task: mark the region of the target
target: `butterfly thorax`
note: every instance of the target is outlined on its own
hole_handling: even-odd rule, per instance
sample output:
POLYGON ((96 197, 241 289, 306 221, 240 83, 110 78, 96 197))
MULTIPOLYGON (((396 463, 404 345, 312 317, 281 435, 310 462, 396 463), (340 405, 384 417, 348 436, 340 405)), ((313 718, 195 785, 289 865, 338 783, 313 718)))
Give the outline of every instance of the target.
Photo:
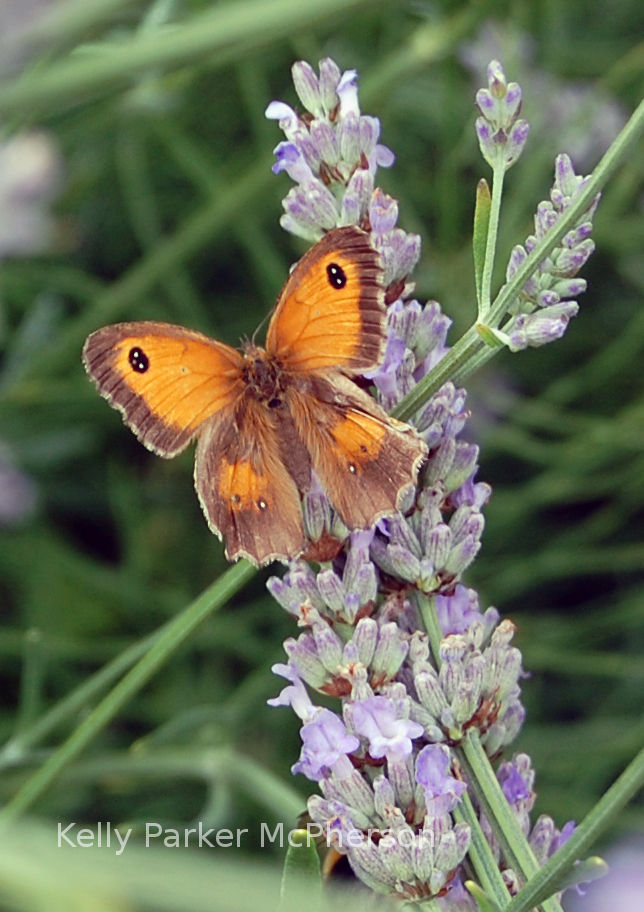
POLYGON ((244 349, 244 366, 242 372, 243 379, 249 391, 258 401, 265 403, 273 409, 282 405, 282 399, 286 386, 286 380, 285 373, 279 361, 270 355, 263 348, 247 343, 244 349))

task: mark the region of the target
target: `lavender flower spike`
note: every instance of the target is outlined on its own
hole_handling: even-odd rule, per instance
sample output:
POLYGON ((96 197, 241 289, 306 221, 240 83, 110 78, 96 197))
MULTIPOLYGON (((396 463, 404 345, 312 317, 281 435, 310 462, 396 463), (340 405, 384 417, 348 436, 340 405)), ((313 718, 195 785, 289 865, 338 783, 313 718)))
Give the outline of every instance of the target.
POLYGON ((482 155, 493 169, 499 161, 506 170, 517 161, 525 145, 529 131, 529 124, 524 120, 518 118, 521 106, 521 88, 516 82, 507 83, 503 69, 499 61, 492 61, 488 67, 488 88, 479 89, 476 96, 476 103, 481 113, 476 122, 476 131, 482 155))
MULTIPOLYGON (((536 347, 558 339, 563 335, 570 320, 578 311, 578 302, 568 299, 585 291, 586 281, 576 276, 595 248, 591 238, 592 220, 600 199, 599 193, 576 223, 549 255, 541 263, 510 308, 513 317, 495 334, 515 352, 530 346, 536 347)), ((548 199, 539 203, 535 217, 535 232, 527 238, 524 245, 518 245, 513 249, 507 269, 507 281, 512 278, 527 256, 548 233, 553 230, 565 212, 585 186, 589 178, 576 175, 570 158, 565 154, 560 154, 555 161, 555 180, 548 199)))
MULTIPOLYGON (((441 912, 473 912, 477 904, 463 886, 474 870, 464 862, 471 841, 470 827, 453 819, 468 787, 458 762, 461 741, 474 735, 495 762, 519 732, 525 715, 521 700, 522 657, 512 642, 515 626, 492 608, 482 610, 477 593, 464 585, 463 576, 479 550, 489 486, 477 480, 478 447, 460 438, 468 418, 466 392, 447 381, 412 418, 430 453, 417 484, 395 514, 382 517, 373 528, 350 532, 340 524, 317 481, 305 497, 304 516, 313 539, 326 534, 339 545, 320 565, 293 561, 284 577, 267 582, 272 595, 297 621, 301 632, 283 643, 289 662, 273 667, 288 683, 270 705, 289 705, 302 720, 300 757, 291 769, 317 783, 319 793, 308 798, 308 813, 331 846, 346 857, 356 876, 373 891, 413 902, 430 899, 441 912), (335 709, 317 707, 314 692, 336 699, 335 709), (432 624, 424 627, 426 612, 436 609, 432 624)), ((300 114, 282 102, 272 102, 266 115, 278 120, 287 139, 277 146, 274 170, 296 182, 284 200, 283 227, 313 240, 335 225, 361 224, 381 256, 388 309, 384 361, 364 379, 382 406, 390 411, 447 354, 449 321, 434 300, 424 306, 414 299, 410 275, 420 255, 420 238, 397 227, 399 204, 376 185, 377 167, 393 164, 393 154, 379 145, 379 122, 360 113, 356 73, 325 59, 317 72, 303 61, 292 67, 296 91, 307 112, 300 114)), ((586 287, 576 274, 592 251, 590 224, 595 202, 525 286, 498 335, 515 350, 559 337, 578 307, 572 299, 586 287)), ((499 62, 488 68, 488 88, 479 92, 477 129, 484 154, 495 167, 509 168, 523 148, 528 126, 520 118, 521 90, 507 81, 499 62)), ((568 834, 569 826, 559 833, 549 817, 531 823, 534 777, 527 755, 519 755, 498 767, 499 797, 508 801, 538 859, 543 862, 568 834)), ((559 220, 583 185, 566 156, 559 156, 551 198, 538 206, 534 236, 512 252, 508 281, 543 235, 559 220)), ((519 883, 471 789, 470 794, 489 845, 489 860, 511 895, 519 883)))
POLYGON ((277 161, 273 169, 277 173, 284 169, 297 184, 285 197, 283 204, 285 212, 280 221, 285 230, 309 240, 319 240, 323 231, 338 226, 363 222, 367 215, 378 167, 390 167, 394 159, 393 152, 379 143, 380 123, 377 118, 361 115, 358 102, 357 76, 353 69, 342 73, 334 61, 327 58, 319 63, 319 77, 308 63, 301 61, 293 65, 292 74, 296 91, 306 111, 301 114, 282 102, 273 101, 266 109, 266 117, 277 120, 288 141, 275 147, 277 161))

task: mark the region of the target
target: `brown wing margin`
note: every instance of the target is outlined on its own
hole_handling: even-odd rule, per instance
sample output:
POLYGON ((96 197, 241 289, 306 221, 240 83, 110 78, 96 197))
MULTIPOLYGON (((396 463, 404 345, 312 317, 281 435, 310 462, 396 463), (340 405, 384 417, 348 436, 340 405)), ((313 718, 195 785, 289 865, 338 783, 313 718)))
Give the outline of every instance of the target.
POLYGON ((83 360, 86 370, 103 397, 122 414, 124 421, 147 447, 163 457, 171 457, 184 449, 206 420, 223 408, 231 408, 242 389, 241 370, 243 362, 239 352, 200 333, 169 324, 148 321, 116 324, 99 329, 87 338, 83 351, 83 360))

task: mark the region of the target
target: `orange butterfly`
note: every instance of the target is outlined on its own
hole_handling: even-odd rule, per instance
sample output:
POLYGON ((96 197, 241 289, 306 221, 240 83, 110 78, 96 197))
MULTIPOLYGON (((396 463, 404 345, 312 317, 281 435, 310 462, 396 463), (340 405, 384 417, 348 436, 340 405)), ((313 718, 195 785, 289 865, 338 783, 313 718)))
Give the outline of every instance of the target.
POLYGON ((240 352, 195 331, 160 322, 122 323, 102 328, 89 336, 82 351, 85 368, 97 387, 146 447, 169 459, 198 437, 194 475, 197 494, 211 530, 225 541, 228 559, 244 557, 256 565, 295 558, 307 548, 300 496, 310 489, 314 471, 337 512, 349 529, 368 529, 380 518, 394 513, 405 491, 413 485, 428 448, 412 428, 392 418, 350 378, 375 369, 384 356, 386 316, 380 259, 364 230, 351 226, 330 231, 298 262, 282 290, 269 324, 265 349, 247 341, 240 352))

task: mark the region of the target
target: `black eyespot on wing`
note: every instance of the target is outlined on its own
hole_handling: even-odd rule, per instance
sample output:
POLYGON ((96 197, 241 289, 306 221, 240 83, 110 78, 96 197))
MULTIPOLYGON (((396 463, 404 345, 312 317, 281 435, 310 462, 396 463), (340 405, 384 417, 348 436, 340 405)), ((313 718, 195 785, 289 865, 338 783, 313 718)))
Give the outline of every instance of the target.
POLYGON ((338 264, 331 262, 333 263, 328 264, 326 268, 329 284, 336 289, 341 289, 345 287, 347 280, 345 271, 338 264))
POLYGON ((133 370, 138 373, 143 373, 147 371, 149 367, 149 358, 140 347, 137 346, 130 349, 128 356, 128 360, 133 370))

